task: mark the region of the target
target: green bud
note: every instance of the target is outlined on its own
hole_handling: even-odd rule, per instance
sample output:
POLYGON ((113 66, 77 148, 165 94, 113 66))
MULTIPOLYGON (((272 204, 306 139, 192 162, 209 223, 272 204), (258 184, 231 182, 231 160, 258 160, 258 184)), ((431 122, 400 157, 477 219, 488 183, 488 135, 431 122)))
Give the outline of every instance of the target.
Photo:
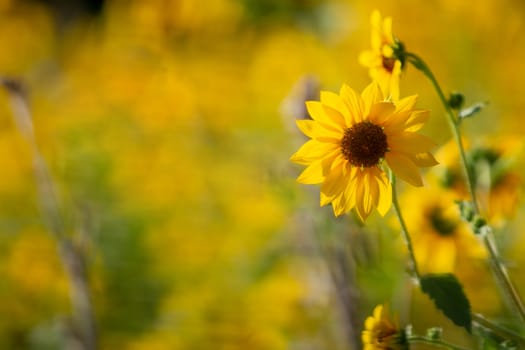
POLYGON ((512 350, 518 349, 517 345, 514 341, 510 340, 505 340, 499 344, 501 349, 505 349, 512 350))
POLYGON ((450 95, 448 102, 449 106, 453 109, 458 110, 463 106, 464 102, 465 99, 463 94, 456 92, 452 92, 450 95))
POLYGON ((427 328, 426 334, 427 338, 434 340, 440 340, 442 337, 442 328, 438 327, 433 327, 428 329, 427 328))
POLYGON ((457 200, 456 203, 458 206, 460 211, 460 215, 463 220, 467 222, 471 222, 474 218, 475 213, 473 205, 471 202, 465 200, 461 201, 457 200))
POLYGON ((485 219, 481 217, 476 215, 472 221, 472 228, 475 234, 480 234, 483 227, 486 226, 487 223, 485 219))
POLYGON ((401 68, 405 68, 406 56, 406 52, 404 44, 396 38, 395 37, 395 42, 393 46, 392 45, 393 52, 393 56, 401 62, 401 68))

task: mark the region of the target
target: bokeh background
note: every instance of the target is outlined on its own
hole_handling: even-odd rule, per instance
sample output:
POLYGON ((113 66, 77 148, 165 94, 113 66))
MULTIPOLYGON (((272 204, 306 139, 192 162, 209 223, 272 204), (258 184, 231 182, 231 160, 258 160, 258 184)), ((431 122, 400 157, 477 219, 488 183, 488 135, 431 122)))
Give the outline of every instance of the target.
MULTIPOLYGON (((34 123, 37 143, 53 180, 67 235, 83 257, 99 349, 357 349, 363 320, 377 303, 388 302, 398 311, 402 323, 411 322, 418 331, 433 325, 444 325, 446 337, 468 344, 468 335, 448 323, 425 297, 411 290, 403 268, 403 249, 393 220, 373 216, 363 228, 351 216, 335 219, 328 208, 318 208, 318 188, 294 183, 300 168, 287 160, 304 140, 295 128, 293 118, 304 118, 303 100, 318 98, 318 88, 336 91, 344 81, 359 91, 369 83, 367 69, 358 65, 358 54, 370 46, 369 17, 374 8, 394 18, 394 32, 411 51, 425 57, 446 91, 463 91, 468 102, 489 101, 489 105, 474 122, 465 121, 466 134, 473 143, 518 138, 525 132, 523 86, 525 79, 525 2, 518 0, 485 0, 474 3, 451 0, 412 1, 290 0, 83 0, 0 0, 0 76, 23 81, 34 123)), ((10 93, 5 88, 0 94, 0 349, 83 349, 71 305, 72 288, 59 251, 39 207, 31 149, 14 122, 10 93)), ((401 95, 420 94, 418 105, 432 110, 432 118, 423 131, 442 146, 451 138, 439 102, 429 83, 411 66, 402 74, 401 95)), ((517 284, 525 291, 520 220, 523 212, 519 208, 514 223, 507 226, 500 240, 517 284)), ((496 292, 472 305, 491 315, 504 315, 496 292)), ((466 290, 480 291, 479 281, 492 278, 482 265, 466 279, 466 290)))

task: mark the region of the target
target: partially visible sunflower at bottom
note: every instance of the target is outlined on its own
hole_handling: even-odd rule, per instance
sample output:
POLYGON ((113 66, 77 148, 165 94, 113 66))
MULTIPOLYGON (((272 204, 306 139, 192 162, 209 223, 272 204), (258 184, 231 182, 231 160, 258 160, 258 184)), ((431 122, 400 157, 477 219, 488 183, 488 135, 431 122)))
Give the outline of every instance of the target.
POLYGON ((436 273, 455 272, 460 259, 480 259, 486 256, 485 251, 466 222, 461 219, 459 209, 455 202, 457 195, 452 191, 433 186, 416 191, 406 190, 400 198, 401 205, 404 209, 403 213, 408 230, 411 234, 414 252, 420 270, 424 273, 436 273))
POLYGON ((392 205, 392 189, 386 170, 387 165, 395 175, 414 186, 422 186, 423 182, 418 167, 428 167, 438 164, 430 152, 436 144, 427 137, 417 133, 429 117, 429 111, 414 108, 417 96, 406 97, 395 103, 386 100, 378 84, 373 81, 360 95, 346 85, 342 86, 339 95, 331 92, 321 91, 320 101, 307 101, 306 105, 312 120, 296 120, 297 126, 310 139, 292 156, 290 160, 308 167, 299 175, 297 181, 304 184, 321 184, 320 202, 321 206, 331 203, 336 217, 354 209, 363 222, 375 207, 383 217, 392 205))
POLYGON ((368 317, 365 321, 365 327, 361 335, 364 350, 401 350, 409 348, 406 338, 405 331, 399 327, 398 322, 394 320, 390 315, 387 307, 381 304, 374 307, 373 315, 368 317))

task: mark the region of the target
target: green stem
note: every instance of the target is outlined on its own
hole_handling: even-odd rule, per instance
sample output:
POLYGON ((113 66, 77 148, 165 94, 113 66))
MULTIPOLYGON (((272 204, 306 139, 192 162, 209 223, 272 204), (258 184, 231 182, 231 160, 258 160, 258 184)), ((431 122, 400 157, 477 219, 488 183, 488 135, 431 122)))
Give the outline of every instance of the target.
POLYGON ((473 205, 476 213, 479 213, 478 203, 477 201, 473 175, 468 165, 466 155, 457 120, 436 78, 426 63, 418 56, 412 53, 406 53, 407 59, 429 79, 437 93, 446 112, 448 122, 459 151, 463 170, 466 180, 470 196, 471 196, 473 205))
POLYGON ((416 278, 419 283, 420 276, 413 248, 411 239, 405 222, 403 217, 401 211, 397 196, 396 185, 396 178, 392 171, 390 171, 390 179, 392 186, 392 200, 394 209, 399 222, 401 227, 401 231, 409 254, 410 263, 411 267, 411 273, 412 277, 416 278))
POLYGON ((504 339, 512 340, 522 345, 525 345, 525 338, 518 334, 487 319, 483 315, 475 313, 472 313, 471 316, 474 323, 490 331, 494 334, 504 339))
POLYGON ((414 335, 407 337, 407 341, 410 343, 420 343, 427 344, 433 346, 447 349, 452 350, 467 350, 469 349, 465 348, 446 342, 439 339, 433 339, 421 336, 414 335))
MULTIPOLYGON (((468 165, 461 137, 458 121, 433 73, 425 62, 418 56, 412 53, 406 53, 406 59, 425 75, 430 80, 440 99, 445 109, 450 127, 459 150, 462 167, 464 172, 474 211, 478 217, 480 212, 476 196, 472 172, 468 165)), ((509 276, 505 266, 501 262, 496 248, 492 238, 492 228, 486 224, 482 240, 489 254, 492 267, 501 290, 507 295, 524 323, 525 321, 525 308, 509 276)))
POLYGON ((514 285, 511 280, 506 268, 501 261, 494 241, 492 235, 492 228, 486 224, 482 229, 480 234, 483 242, 489 253, 491 264, 497 280, 509 299, 510 299, 522 321, 525 323, 525 307, 514 285))

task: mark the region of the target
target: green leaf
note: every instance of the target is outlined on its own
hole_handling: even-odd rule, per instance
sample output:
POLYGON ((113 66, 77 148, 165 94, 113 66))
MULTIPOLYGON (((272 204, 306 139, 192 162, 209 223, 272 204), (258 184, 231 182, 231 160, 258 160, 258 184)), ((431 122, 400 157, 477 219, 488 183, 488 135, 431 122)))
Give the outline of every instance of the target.
POLYGON ((437 308, 440 310, 455 324, 466 329, 470 334, 471 330, 471 313, 470 304, 466 296, 460 283, 453 274, 448 273, 446 274, 429 274, 422 276, 420 280, 421 290, 433 300, 437 308))

